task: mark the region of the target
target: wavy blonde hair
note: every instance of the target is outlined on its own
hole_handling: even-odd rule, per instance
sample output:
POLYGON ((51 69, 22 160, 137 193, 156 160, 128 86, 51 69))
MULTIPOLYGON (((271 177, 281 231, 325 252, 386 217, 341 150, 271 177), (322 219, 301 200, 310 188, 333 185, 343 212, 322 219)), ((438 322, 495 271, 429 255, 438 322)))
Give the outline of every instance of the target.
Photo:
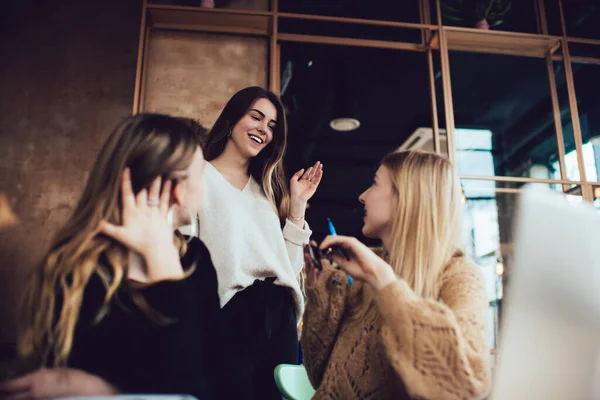
MULTIPOLYGON (((128 249, 119 243, 99 233, 99 224, 103 219, 119 226, 121 219, 120 181, 124 168, 130 167, 133 189, 135 193, 148 186, 158 176, 172 180, 190 165, 200 142, 194 130, 182 120, 159 114, 141 114, 126 119, 111 135, 100 152, 91 171, 83 193, 72 215, 53 240, 49 250, 32 273, 25 293, 23 325, 18 348, 21 357, 41 366, 66 366, 73 343, 73 337, 86 285, 94 273, 100 277, 107 290, 103 305, 96 317, 96 323, 106 314, 110 302, 120 287, 133 288, 126 283, 128 268, 127 261, 128 249)), ((151 309, 143 298, 131 291, 134 303, 158 323, 164 320, 151 309)), ((185 242, 178 237, 176 242, 181 254, 186 253, 185 242)))
POLYGON ((437 154, 419 151, 403 151, 387 155, 380 164, 390 172, 393 190, 396 196, 396 202, 392 219, 391 238, 392 247, 386 250, 386 257, 397 276, 407 281, 416 294, 424 298, 437 299, 439 292, 438 282, 441 272, 452 262, 453 258, 463 255, 461 232, 462 220, 462 195, 460 182, 452 165, 448 159, 437 154))

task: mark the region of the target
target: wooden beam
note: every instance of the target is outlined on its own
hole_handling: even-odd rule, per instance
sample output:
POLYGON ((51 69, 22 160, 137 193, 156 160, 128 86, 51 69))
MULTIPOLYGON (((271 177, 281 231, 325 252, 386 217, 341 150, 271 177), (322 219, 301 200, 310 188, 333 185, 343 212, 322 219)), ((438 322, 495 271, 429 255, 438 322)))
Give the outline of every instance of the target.
POLYGON ((142 72, 142 68, 144 56, 146 41, 145 35, 146 31, 147 5, 147 0, 143 1, 139 36, 138 51, 135 82, 134 93, 133 107, 132 114, 136 115, 139 111, 140 93, 141 88, 142 72))
POLYGON ((297 42, 323 44, 327 44, 347 46, 382 48, 401 50, 417 51, 422 52, 427 51, 420 44, 416 43, 393 42, 387 41, 361 39, 345 38, 339 37, 321 36, 281 33, 277 36, 280 42, 297 42))

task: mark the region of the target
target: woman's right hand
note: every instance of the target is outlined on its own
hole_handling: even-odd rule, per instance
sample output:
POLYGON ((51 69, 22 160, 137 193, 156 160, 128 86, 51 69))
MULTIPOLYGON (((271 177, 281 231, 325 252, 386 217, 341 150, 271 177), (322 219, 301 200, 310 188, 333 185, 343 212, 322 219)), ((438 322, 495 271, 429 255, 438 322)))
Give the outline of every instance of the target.
POLYGON ((320 245, 321 250, 334 247, 339 247, 345 250, 348 258, 344 257, 334 252, 328 256, 343 270, 355 278, 365 281, 371 285, 378 291, 398 279, 392 267, 365 245, 355 238, 343 236, 331 235, 326 237, 320 245))
POLYGON ((117 389, 101 378, 76 369, 60 368, 48 369, 42 368, 23 376, 0 383, 0 398, 10 400, 48 399, 65 397, 88 396, 111 396, 119 393, 117 389))
POLYGON ((129 249, 143 257, 146 264, 146 275, 148 283, 164 279, 183 277, 183 270, 180 263, 178 252, 173 241, 173 229, 168 222, 167 216, 170 205, 171 189, 171 181, 166 181, 161 189, 161 178, 157 177, 152 183, 149 190, 143 189, 136 196, 133 192, 129 168, 125 169, 122 176, 121 188, 122 210, 122 225, 118 226, 105 221, 101 222, 100 231, 106 235, 120 242, 129 249))
MULTIPOLYGON (((317 286, 320 273, 320 271, 317 267, 313 262, 308 251, 308 245, 305 244, 303 247, 303 252, 305 264, 306 282, 306 288, 313 288, 317 286)), ((311 245, 317 246, 316 241, 311 241, 311 245)))

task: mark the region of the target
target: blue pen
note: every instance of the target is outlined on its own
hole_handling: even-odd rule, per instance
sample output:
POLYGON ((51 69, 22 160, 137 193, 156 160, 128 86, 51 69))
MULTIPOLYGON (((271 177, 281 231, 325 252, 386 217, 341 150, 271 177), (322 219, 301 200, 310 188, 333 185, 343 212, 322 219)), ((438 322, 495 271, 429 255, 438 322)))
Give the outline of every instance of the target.
MULTIPOLYGON (((330 231, 330 235, 334 236, 337 235, 335 228, 330 218, 327 218, 329 233, 330 231)), ((348 259, 348 256, 344 250, 338 247, 333 249, 333 251, 334 251, 340 255, 348 259)), ((353 284, 353 278, 347 273, 346 273, 349 286, 353 284)))

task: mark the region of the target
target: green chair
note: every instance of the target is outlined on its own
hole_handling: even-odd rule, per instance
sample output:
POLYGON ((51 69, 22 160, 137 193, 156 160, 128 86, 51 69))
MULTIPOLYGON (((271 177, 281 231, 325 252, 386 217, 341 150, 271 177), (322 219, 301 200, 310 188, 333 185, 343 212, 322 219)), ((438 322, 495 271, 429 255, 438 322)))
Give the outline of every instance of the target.
POLYGON ((309 380, 304 366, 300 365, 279 364, 274 371, 274 376, 276 384, 281 394, 283 400, 310 400, 315 393, 315 392, 309 380))

